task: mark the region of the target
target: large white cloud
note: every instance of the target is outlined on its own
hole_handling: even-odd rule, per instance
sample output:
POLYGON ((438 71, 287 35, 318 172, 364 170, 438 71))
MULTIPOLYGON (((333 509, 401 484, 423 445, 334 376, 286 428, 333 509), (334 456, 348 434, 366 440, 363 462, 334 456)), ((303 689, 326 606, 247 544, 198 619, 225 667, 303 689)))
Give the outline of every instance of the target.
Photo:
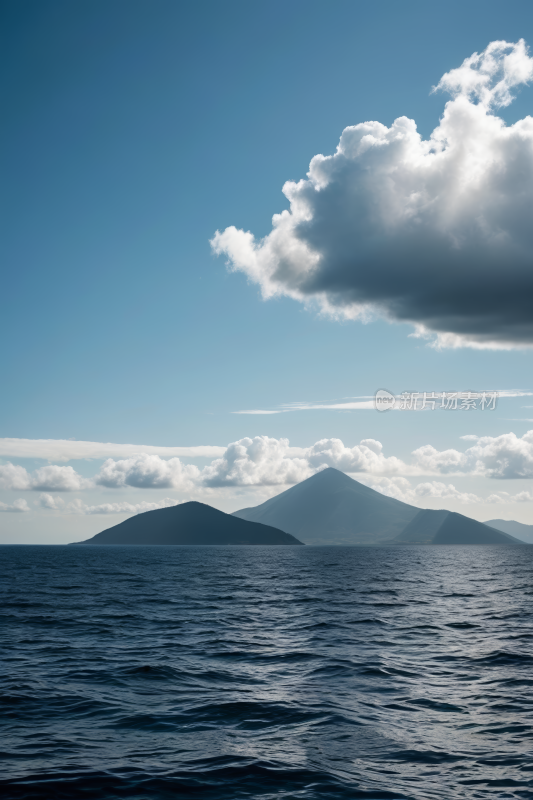
POLYGON ((530 299, 533 293, 533 121, 530 115, 509 126, 494 112, 512 101, 513 89, 533 78, 533 61, 523 40, 515 44, 493 41, 481 55, 474 54, 459 67, 444 75, 437 88, 452 93, 439 124, 428 140, 421 139, 414 121, 402 116, 388 128, 378 122, 366 122, 344 129, 335 155, 313 157, 306 180, 286 182, 283 189, 291 208, 273 217, 273 231, 261 241, 233 226, 217 232, 211 242, 215 254, 226 254, 231 269, 241 271, 260 286, 264 299, 283 294, 304 302, 315 301, 326 312, 350 318, 368 318, 375 313, 390 320, 411 322, 420 336, 435 334, 441 346, 506 347, 533 344, 533 316, 530 299))
POLYGON ((140 454, 130 458, 118 461, 107 459, 95 479, 97 484, 111 488, 120 488, 128 486, 139 488, 172 488, 185 490, 190 489, 199 478, 200 471, 196 466, 183 464, 178 457, 164 460, 157 455, 140 454))
POLYGON ((259 436, 252 438, 244 438, 229 445, 222 458, 216 460, 202 471, 202 481, 208 487, 232 486, 272 485, 295 484, 311 476, 315 470, 307 458, 295 456, 291 454, 288 440, 259 436))

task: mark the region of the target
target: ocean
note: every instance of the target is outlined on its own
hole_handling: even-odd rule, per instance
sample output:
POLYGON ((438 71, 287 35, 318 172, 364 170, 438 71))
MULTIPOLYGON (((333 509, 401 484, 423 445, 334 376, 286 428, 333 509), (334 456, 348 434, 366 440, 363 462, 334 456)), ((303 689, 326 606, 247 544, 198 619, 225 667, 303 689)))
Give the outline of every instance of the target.
POLYGON ((110 798, 303 799, 346 798, 424 800, 533 798, 533 546, 422 547, 219 547, 1 546, 0 796, 4 798, 110 798))

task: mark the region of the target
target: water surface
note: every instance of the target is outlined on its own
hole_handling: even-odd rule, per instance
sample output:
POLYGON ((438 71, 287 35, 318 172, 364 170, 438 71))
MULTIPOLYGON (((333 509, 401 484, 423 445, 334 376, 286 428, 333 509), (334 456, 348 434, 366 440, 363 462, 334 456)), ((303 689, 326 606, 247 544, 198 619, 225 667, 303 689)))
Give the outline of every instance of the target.
POLYGON ((533 798, 533 547, 523 546, 362 548, 338 547, 16 547, 0 547, 2 578, 0 587, 2 668, 0 676, 1 797, 6 798, 253 798, 345 798, 430 800, 533 798))

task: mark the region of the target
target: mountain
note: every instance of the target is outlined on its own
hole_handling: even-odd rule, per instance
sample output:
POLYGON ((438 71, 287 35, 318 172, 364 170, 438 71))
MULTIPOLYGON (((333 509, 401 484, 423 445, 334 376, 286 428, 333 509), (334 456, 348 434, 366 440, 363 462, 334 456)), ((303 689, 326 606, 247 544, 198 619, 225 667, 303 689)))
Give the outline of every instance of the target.
POLYGON ((417 513, 419 509, 384 495, 364 485, 333 468, 327 468, 256 507, 242 509, 233 513, 240 519, 271 525, 295 536, 310 544, 374 544, 389 540, 401 532, 417 513))
POLYGON ((523 544, 523 542, 508 534, 460 514, 443 510, 421 510, 399 535, 392 540, 391 544, 407 544, 411 543, 426 544, 523 544))
POLYGON ((533 525, 529 525, 517 522, 498 519, 494 519, 483 523, 486 525, 513 536, 527 543, 533 543, 533 525))
POLYGON ((134 516, 104 531, 85 541, 74 543, 88 545, 183 545, 302 545, 303 543, 291 535, 268 525, 242 520, 199 502, 188 502, 176 506, 145 512, 134 516))

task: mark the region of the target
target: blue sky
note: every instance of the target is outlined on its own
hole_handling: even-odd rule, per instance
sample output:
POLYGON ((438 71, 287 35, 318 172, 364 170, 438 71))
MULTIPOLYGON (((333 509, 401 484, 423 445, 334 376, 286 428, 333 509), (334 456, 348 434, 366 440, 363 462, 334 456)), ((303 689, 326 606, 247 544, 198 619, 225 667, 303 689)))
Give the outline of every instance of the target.
MULTIPOLYGON (((401 115, 414 119, 424 139, 438 126, 447 97, 431 91, 443 75, 496 40, 533 43, 533 8, 526 2, 421 3, 303 2, 24 2, 4 2, 0 27, 4 121, 2 133, 2 376, 0 438, 74 440, 163 447, 228 446, 231 442, 263 435, 305 449, 324 439, 340 439, 348 449, 369 438, 383 443, 383 452, 409 463, 411 451, 424 446, 462 451, 472 444, 460 436, 522 437, 533 425, 533 397, 503 397, 494 413, 377 413, 371 410, 312 409, 264 415, 234 414, 243 410, 280 410, 285 403, 326 404, 372 395, 376 389, 427 391, 492 389, 532 391, 530 349, 437 349, 412 336, 412 324, 337 320, 284 296, 264 301, 257 284, 226 268, 224 255, 215 257, 208 240, 231 225, 262 238, 270 233, 272 215, 290 207, 282 185, 303 179, 315 154, 333 155, 344 127, 375 119, 388 127, 401 115)), ((40 489, 5 479, 0 499, 7 507, 24 498, 30 512, 0 514, 1 541, 67 541, 89 535, 125 517, 65 511, 75 499, 85 508, 126 502, 132 504, 195 497, 229 511, 258 501, 289 486, 266 476, 212 486, 165 481, 110 486, 89 484, 102 467, 103 458, 62 460, 43 458, 37 445, 27 459, 5 446, 0 466, 10 463, 31 472, 51 464, 70 467, 89 482, 66 491, 60 481, 43 493, 63 500, 53 508, 42 504, 40 489)), ((403 474, 413 484, 437 481, 482 498, 503 490, 512 495, 533 489, 527 467, 500 480, 486 472, 403 474)), ((478 518, 505 517, 533 523, 533 502, 491 505, 444 496, 420 498, 420 504, 451 507, 478 518)), ((509 125, 529 115, 533 106, 533 87, 523 85, 513 103, 497 112, 509 125)), ((213 459, 182 456, 182 462, 205 469, 213 459)), ((376 478, 403 477, 389 467, 376 478)))

